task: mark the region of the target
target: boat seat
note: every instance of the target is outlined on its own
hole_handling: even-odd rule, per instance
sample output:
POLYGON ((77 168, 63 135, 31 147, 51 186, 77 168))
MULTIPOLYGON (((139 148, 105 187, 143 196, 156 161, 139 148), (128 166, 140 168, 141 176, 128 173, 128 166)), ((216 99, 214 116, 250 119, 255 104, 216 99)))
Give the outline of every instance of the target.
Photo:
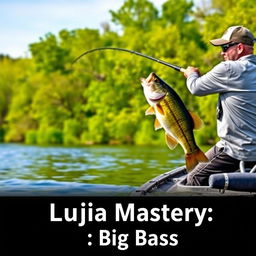
POLYGON ((209 186, 212 188, 221 189, 225 191, 226 190, 244 191, 251 192, 256 192, 256 173, 240 172, 234 172, 232 173, 224 173, 214 174, 210 176, 209 181, 209 186))

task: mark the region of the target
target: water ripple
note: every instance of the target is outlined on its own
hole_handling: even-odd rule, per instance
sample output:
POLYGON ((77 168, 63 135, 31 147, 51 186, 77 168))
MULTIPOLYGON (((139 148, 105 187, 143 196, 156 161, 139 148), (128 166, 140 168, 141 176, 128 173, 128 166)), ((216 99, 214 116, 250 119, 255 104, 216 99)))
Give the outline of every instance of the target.
POLYGON ((103 191, 110 193, 111 190, 118 192, 123 191, 127 192, 144 183, 148 180, 175 167, 180 166, 184 164, 184 159, 183 152, 179 148, 174 151, 170 151, 167 147, 151 147, 129 146, 101 146, 79 147, 47 147, 31 146, 16 144, 0 144, 0 193, 9 192, 21 193, 24 194, 26 189, 32 193, 38 194, 43 190, 45 194, 52 193, 83 193, 99 193, 103 191))

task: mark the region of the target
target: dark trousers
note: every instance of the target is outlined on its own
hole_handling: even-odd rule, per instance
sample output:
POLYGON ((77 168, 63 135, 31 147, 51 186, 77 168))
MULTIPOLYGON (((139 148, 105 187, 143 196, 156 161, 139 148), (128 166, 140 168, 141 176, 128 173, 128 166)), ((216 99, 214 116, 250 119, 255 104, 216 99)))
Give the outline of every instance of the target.
MULTIPOLYGON (((206 156, 208 157, 209 161, 210 162, 204 163, 199 163, 194 169, 194 170, 187 175, 187 185, 207 186, 209 177, 212 174, 222 173, 229 172, 233 172, 239 169, 239 166, 240 160, 235 159, 223 152, 225 150, 222 148, 218 148, 217 146, 213 146, 210 150, 206 152, 206 156)), ((252 162, 245 162, 245 167, 250 168, 252 168, 256 163, 256 161, 252 162)))

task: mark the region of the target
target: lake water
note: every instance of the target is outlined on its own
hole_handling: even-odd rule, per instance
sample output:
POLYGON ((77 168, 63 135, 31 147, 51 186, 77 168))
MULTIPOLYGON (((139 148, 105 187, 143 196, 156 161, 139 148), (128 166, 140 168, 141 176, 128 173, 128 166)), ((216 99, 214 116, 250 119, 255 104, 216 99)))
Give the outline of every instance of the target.
POLYGON ((175 167, 180 166, 184 164, 184 156, 183 151, 179 146, 171 152, 167 147, 151 146, 99 146, 77 147, 65 147, 51 146, 47 147, 35 146, 30 146, 19 144, 0 144, 0 195, 7 195, 22 196, 26 195, 33 196, 44 195, 48 196, 91 195, 124 195, 129 194, 142 184, 160 174, 169 171, 175 167))

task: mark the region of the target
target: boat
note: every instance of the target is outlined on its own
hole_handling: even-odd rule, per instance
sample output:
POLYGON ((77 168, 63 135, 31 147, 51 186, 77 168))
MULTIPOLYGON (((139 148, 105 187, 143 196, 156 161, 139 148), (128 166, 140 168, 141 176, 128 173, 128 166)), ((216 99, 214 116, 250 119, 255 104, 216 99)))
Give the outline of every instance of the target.
POLYGON ((172 170, 162 174, 148 181, 144 184, 136 189, 133 193, 134 196, 202 196, 256 196, 256 164, 252 169, 248 169, 244 167, 244 162, 240 160, 240 165, 239 169, 235 172, 229 173, 224 173, 212 174, 209 178, 209 186, 190 186, 186 185, 186 181, 187 171, 185 166, 178 167, 172 170))

